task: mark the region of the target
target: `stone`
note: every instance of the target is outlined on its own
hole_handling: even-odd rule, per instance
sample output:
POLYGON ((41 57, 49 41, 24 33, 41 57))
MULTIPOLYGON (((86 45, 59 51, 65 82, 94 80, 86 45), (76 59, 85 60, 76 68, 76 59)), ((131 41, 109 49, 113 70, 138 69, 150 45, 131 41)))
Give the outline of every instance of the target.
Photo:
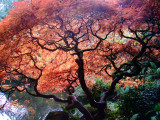
POLYGON ((57 111, 53 112, 50 112, 47 116, 45 120, 69 120, 69 117, 67 113, 63 111, 57 111))

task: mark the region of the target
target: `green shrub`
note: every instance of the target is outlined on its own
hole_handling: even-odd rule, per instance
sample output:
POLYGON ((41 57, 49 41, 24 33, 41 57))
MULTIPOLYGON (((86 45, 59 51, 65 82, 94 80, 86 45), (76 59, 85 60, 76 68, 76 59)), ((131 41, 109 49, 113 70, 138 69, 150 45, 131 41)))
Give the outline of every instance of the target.
POLYGON ((76 88, 73 94, 74 95, 75 95, 80 102, 81 100, 82 105, 83 103, 84 105, 89 103, 89 102, 85 93, 81 87, 80 86, 76 87, 76 88))
MULTIPOLYGON (((98 78, 100 79, 95 79, 93 80, 97 82, 93 85, 88 87, 91 89, 93 96, 96 101, 99 101, 100 97, 103 95, 104 91, 110 87, 110 82, 108 82, 104 83, 102 78, 98 78)), ((79 100, 84 104, 87 104, 88 102, 86 94, 84 92, 81 87, 77 86, 79 87, 76 87, 75 92, 72 94, 75 95, 78 99, 79 100)))
POLYGON ((91 90, 92 90, 92 94, 93 94, 95 100, 98 101, 99 101, 100 98, 103 94, 105 90, 106 92, 107 88, 108 90, 110 86, 110 82, 109 81, 104 83, 103 81, 105 81, 101 78, 97 79, 94 79, 96 82, 97 83, 92 86, 90 86, 91 90))
POLYGON ((145 116, 147 116, 152 113, 156 114, 150 118, 152 119, 150 120, 160 120, 160 102, 159 104, 155 105, 154 110, 151 110, 146 113, 145 116))
POLYGON ((145 61, 145 63, 143 67, 142 65, 143 68, 140 74, 141 75, 136 76, 138 77, 145 78, 143 79, 147 80, 151 82, 155 81, 160 80, 160 67, 156 66, 156 64, 152 62, 148 61, 145 61))
POLYGON ((119 106, 119 111, 122 117, 130 119, 134 114, 138 114, 138 120, 150 120, 149 118, 154 114, 151 114, 147 116, 145 116, 145 113, 153 109, 156 104, 160 102, 160 89, 159 84, 157 88, 157 83, 153 84, 147 84, 141 85, 137 88, 129 88, 129 91, 125 93, 122 97, 122 99, 119 106))

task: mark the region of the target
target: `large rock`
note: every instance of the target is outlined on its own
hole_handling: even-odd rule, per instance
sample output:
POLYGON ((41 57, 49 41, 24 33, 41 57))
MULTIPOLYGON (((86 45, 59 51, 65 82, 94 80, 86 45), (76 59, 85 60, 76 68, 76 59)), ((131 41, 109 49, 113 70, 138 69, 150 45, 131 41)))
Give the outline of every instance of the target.
POLYGON ((68 120, 69 118, 68 114, 66 112, 60 111, 56 111, 54 112, 50 112, 47 116, 45 120, 68 120))

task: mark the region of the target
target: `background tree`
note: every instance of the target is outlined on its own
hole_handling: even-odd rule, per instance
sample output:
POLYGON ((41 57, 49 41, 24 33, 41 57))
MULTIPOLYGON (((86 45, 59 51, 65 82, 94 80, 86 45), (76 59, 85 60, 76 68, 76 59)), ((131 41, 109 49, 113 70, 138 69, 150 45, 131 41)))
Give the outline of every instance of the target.
MULTIPOLYGON (((19 0, 0 0, 0 11, 1 9, 0 14, 0 20, 5 18, 6 14, 7 16, 9 9, 10 11, 11 6, 13 3, 14 2, 19 0)), ((21 1, 22 1, 23 0, 21 0, 21 1)))
POLYGON ((119 1, 99 0, 95 1, 91 0, 84 0, 80 1, 76 0, 33 0, 31 1, 15 2, 6 18, 0 22, 0 41, 1 45, 0 64, 1 91, 12 93, 16 90, 20 92, 24 91, 35 97, 52 98, 56 101, 68 103, 67 109, 78 108, 84 115, 88 119, 102 119, 104 116, 104 111, 106 104, 107 97, 113 94, 116 84, 124 77, 130 77, 137 76, 141 71, 144 65, 144 61, 149 60, 159 65, 159 53, 160 47, 159 36, 160 32, 159 9, 159 4, 158 0, 142 0, 126 1, 128 0, 119 1), (99 101, 95 101, 91 91, 89 88, 90 84, 95 84, 88 78, 93 77, 99 77, 99 75, 103 77, 105 81, 112 79, 110 90, 105 91, 102 97, 99 101), (92 115, 72 94, 76 86, 81 86, 87 97, 91 106, 97 108, 97 115, 92 115), (51 93, 61 92, 65 90, 69 93, 69 98, 63 99, 58 97, 53 94, 46 94, 47 91, 51 93), (9 86, 8 83, 12 83, 9 86))

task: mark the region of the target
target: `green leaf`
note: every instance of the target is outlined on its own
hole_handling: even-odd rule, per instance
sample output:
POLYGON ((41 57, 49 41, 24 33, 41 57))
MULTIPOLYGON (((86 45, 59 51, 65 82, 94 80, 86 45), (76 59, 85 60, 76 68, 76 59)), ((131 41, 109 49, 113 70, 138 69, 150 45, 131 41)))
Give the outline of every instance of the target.
POLYGON ((134 114, 131 118, 130 120, 136 120, 138 118, 138 114, 134 114))
POLYGON ((157 68, 156 64, 152 62, 150 62, 151 67, 153 68, 157 68))
POLYGON ((155 112, 155 110, 151 110, 149 111, 144 115, 146 116, 151 113, 154 112, 155 112))
POLYGON ((155 108, 156 111, 160 111, 160 103, 156 105, 155 108))
POLYGON ((152 118, 151 116, 151 120, 159 120, 155 117, 157 116, 153 116, 152 118))
POLYGON ((160 68, 158 68, 156 72, 159 76, 160 74, 160 68))
POLYGON ((153 79, 154 76, 152 75, 150 75, 146 78, 151 82, 155 81, 153 79))
POLYGON ((118 110, 118 106, 117 103, 111 102, 113 101, 108 101, 107 103, 107 107, 112 111, 114 112, 118 110))
POLYGON ((125 86, 127 87, 125 88, 124 93, 128 93, 130 88, 129 86, 125 86))
POLYGON ((147 68, 143 68, 141 72, 143 74, 145 74, 145 69, 147 68))

